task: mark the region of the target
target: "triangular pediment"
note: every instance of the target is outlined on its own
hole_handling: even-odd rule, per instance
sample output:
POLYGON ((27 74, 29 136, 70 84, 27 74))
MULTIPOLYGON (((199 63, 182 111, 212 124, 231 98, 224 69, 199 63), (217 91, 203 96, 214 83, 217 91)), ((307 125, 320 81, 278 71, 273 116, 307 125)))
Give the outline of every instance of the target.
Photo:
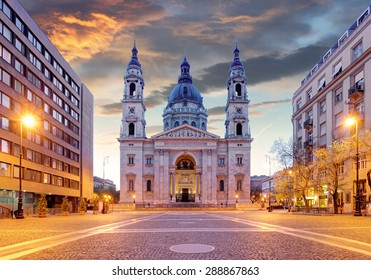
POLYGON ((220 137, 216 135, 192 126, 184 124, 184 125, 179 126, 174 128, 160 133, 151 137, 153 139, 170 139, 174 138, 183 139, 187 138, 192 139, 219 139, 220 137))

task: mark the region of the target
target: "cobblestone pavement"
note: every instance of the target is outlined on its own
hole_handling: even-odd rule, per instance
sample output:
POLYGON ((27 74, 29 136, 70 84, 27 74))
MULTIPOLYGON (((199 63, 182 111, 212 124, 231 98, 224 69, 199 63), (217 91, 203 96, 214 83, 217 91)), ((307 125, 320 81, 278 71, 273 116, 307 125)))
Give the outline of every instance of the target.
POLYGON ((113 260, 127 259, 140 260, 158 259, 231 260, 235 259, 246 260, 336 260, 371 259, 371 217, 356 217, 349 215, 333 215, 323 216, 295 215, 286 211, 257 211, 204 211, 164 212, 160 211, 136 212, 116 212, 105 215, 91 215, 49 216, 45 219, 30 216, 23 220, 0 220, 0 259, 12 259, 33 260, 52 259, 92 260, 96 259, 113 260), (196 244, 209 245, 216 249, 186 253, 170 249, 173 245, 190 244, 188 248, 197 248, 196 244))

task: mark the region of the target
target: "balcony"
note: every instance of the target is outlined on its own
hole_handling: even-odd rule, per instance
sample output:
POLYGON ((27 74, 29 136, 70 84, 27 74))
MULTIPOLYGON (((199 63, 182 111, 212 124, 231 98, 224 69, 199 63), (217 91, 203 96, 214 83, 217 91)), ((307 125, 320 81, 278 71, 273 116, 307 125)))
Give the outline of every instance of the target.
POLYGON ((308 130, 312 128, 313 126, 313 120, 314 119, 311 118, 307 119, 304 123, 304 128, 308 130))
POLYGON ((308 139, 308 140, 304 142, 304 146, 305 150, 307 148, 312 148, 313 146, 313 140, 312 139, 308 139))
POLYGON ((352 85, 348 91, 348 98, 352 98, 357 99, 357 98, 362 96, 364 92, 364 85, 363 80, 360 81, 356 83, 357 84, 352 85))

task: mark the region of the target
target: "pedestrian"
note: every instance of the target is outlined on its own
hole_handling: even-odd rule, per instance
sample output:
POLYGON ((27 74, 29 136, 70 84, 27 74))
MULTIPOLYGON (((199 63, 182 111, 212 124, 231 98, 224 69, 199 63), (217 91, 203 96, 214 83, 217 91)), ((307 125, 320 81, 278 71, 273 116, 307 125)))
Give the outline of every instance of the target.
POLYGON ((344 204, 342 201, 340 204, 340 214, 343 214, 343 208, 344 204))

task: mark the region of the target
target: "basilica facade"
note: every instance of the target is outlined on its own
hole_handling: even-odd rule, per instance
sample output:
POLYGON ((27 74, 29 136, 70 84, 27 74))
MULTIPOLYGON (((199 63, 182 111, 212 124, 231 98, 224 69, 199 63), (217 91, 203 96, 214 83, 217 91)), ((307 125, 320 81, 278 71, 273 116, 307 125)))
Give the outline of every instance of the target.
POLYGON ((163 113, 163 132, 148 138, 146 136, 146 126, 144 96, 144 89, 145 85, 141 65, 138 58, 138 51, 135 44, 132 50, 132 57, 128 65, 124 79, 124 94, 122 100, 122 121, 118 140, 120 145, 120 203, 135 203, 139 205, 156 205, 188 203, 197 204, 232 205, 236 203, 242 204, 250 202, 250 153, 252 140, 249 127, 248 108, 249 101, 246 86, 247 79, 244 67, 241 63, 237 46, 234 51, 234 57, 229 70, 229 75, 226 79, 226 101, 225 136, 221 137, 207 131, 207 110, 203 105, 203 99, 198 89, 193 85, 190 73, 190 65, 185 56, 181 64, 178 83, 169 94, 168 101, 163 113))

